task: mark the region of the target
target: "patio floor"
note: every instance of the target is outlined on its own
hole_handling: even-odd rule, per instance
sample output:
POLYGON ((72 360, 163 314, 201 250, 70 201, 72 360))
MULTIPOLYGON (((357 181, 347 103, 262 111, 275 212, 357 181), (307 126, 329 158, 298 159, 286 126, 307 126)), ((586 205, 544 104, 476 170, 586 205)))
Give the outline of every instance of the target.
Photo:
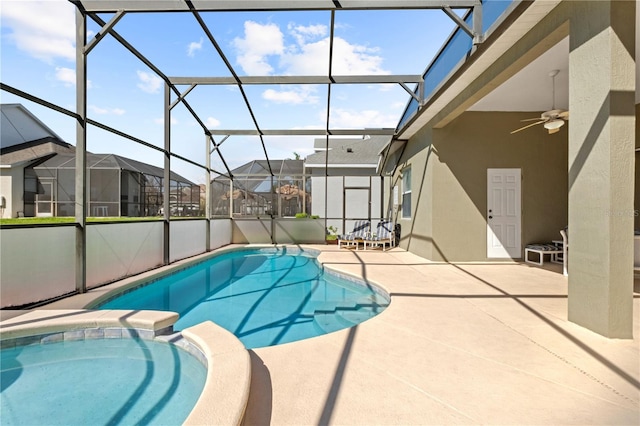
POLYGON ((382 314, 355 327, 304 341, 252 350, 252 383, 245 424, 476 424, 640 424, 640 376, 639 339, 640 281, 636 279, 634 297, 634 340, 609 340, 567 321, 567 278, 562 276, 561 265, 553 264, 540 268, 521 263, 493 264, 449 264, 433 263, 398 249, 386 252, 340 250, 318 246, 323 252, 319 261, 332 268, 364 277, 383 286, 391 294, 392 302, 382 314))

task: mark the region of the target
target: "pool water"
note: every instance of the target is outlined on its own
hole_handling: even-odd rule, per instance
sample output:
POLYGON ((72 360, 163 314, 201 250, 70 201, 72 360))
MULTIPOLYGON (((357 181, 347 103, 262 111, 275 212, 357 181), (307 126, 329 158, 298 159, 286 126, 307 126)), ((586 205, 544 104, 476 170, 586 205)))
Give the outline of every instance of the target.
POLYGON ((388 304, 388 299, 363 282, 357 283, 325 272, 310 252, 283 248, 270 248, 235 251, 217 256, 118 297, 100 306, 99 309, 134 309, 165 310, 180 313, 180 318, 174 326, 174 330, 181 330, 209 319, 235 334, 247 348, 252 348, 276 345, 312 337, 350 327, 366 320, 382 312, 388 304))
POLYGON ((2 425, 94 425, 121 424, 181 424, 187 417, 202 392, 206 378, 206 368, 194 357, 182 349, 172 344, 139 339, 127 338, 66 341, 1 349, 1 379, 0 408, 2 425))

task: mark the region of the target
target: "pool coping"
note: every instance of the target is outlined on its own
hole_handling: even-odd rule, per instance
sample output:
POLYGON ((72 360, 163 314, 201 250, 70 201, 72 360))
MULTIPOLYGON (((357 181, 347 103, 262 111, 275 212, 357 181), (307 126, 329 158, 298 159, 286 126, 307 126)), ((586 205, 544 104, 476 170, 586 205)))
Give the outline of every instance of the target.
POLYGON ((38 310, 30 311, 1 322, 0 327, 0 347, 12 347, 33 344, 47 344, 68 340, 123 338, 139 338, 161 341, 179 346, 189 352, 205 365, 207 371, 204 388, 183 425, 222 424, 237 425, 241 424, 248 401, 251 378, 251 369, 249 353, 233 334, 209 321, 204 322, 172 335, 173 325, 178 318, 178 313, 161 311, 117 310, 106 310, 102 311, 67 309, 65 310, 38 310), (178 342, 182 337, 188 343, 178 342))

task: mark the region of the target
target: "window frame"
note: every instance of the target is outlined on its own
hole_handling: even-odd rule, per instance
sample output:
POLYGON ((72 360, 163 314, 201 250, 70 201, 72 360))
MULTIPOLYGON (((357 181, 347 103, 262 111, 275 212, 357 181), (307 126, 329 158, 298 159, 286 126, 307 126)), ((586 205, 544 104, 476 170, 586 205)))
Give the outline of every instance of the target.
POLYGON ((407 166, 402 171, 402 189, 401 212, 401 219, 412 219, 411 208, 412 179, 411 166, 407 166))

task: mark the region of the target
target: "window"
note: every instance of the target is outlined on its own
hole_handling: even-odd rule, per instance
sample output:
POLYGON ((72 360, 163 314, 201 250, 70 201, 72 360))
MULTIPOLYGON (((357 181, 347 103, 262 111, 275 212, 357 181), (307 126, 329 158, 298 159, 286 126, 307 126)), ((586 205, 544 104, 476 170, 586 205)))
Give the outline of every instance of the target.
POLYGON ((407 219, 411 219, 411 168, 409 167, 402 170, 402 218, 407 219))

